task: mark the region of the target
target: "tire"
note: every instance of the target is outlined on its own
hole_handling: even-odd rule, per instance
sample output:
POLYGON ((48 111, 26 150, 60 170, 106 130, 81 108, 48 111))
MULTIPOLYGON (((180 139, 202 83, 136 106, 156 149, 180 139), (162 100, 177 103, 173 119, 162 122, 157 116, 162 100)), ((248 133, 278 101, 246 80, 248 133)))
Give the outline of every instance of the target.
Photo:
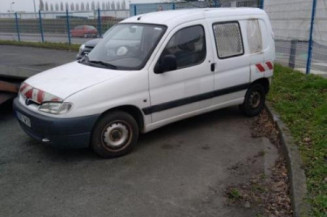
POLYGON ((260 84, 257 83, 250 86, 246 93, 244 101, 240 106, 241 111, 247 116, 251 117, 256 116, 259 114, 260 114, 264 107, 265 103, 265 91, 264 87, 260 84))
POLYGON ((91 146, 95 153, 102 157, 107 158, 118 157, 129 153, 136 144, 138 139, 139 133, 139 129, 136 121, 130 114, 120 111, 114 111, 107 114, 98 121, 93 131, 91 142, 91 146))

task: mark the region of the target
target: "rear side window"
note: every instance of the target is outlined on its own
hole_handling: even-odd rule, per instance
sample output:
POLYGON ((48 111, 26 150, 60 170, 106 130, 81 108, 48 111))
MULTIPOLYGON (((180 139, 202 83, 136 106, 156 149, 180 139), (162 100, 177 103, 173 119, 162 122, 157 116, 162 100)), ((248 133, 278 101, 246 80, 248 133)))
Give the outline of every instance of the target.
POLYGON ((222 59, 236 56, 243 55, 244 51, 241 33, 240 27, 238 22, 234 21, 236 22, 229 22, 219 23, 213 24, 213 27, 216 45, 218 57, 222 59))
POLYGON ((163 56, 173 54, 176 58, 177 68, 182 68, 194 65, 201 63, 205 59, 206 53, 206 47, 204 30, 202 26, 197 25, 195 26, 187 27, 180 30, 174 34, 166 46, 161 56, 160 60, 163 56))
POLYGON ((258 19, 252 19, 247 21, 247 35, 249 47, 250 53, 256 53, 262 51, 263 45, 262 40, 262 36, 260 26, 258 19))

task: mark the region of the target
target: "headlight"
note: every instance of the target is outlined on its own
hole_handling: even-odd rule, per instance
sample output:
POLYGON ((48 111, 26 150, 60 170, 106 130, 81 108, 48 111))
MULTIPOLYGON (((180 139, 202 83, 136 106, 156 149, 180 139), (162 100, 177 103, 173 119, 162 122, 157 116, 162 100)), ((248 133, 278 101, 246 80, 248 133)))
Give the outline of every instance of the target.
POLYGON ((60 102, 45 102, 39 107, 39 111, 46 112, 44 113, 57 114, 62 114, 66 113, 71 109, 72 105, 71 103, 65 102, 64 103, 60 102))
POLYGON ((80 54, 85 48, 85 44, 82 44, 79 49, 80 54))

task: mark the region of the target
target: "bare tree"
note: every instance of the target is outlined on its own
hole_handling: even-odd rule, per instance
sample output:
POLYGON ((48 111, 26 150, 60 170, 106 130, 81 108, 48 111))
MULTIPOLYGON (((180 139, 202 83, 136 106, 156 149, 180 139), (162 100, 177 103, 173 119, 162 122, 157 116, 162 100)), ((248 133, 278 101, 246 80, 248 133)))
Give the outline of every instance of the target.
POLYGON ((59 4, 57 3, 55 3, 55 11, 59 11, 59 4))
POLYGON ((86 4, 86 11, 89 11, 90 10, 90 6, 88 1, 86 4))
POLYGON ((70 7, 71 11, 74 11, 74 3, 71 3, 70 7))
POLYGON ((126 10, 126 4, 125 0, 123 0, 121 5, 121 9, 124 10, 126 10))
POLYGON ((102 2, 102 8, 100 9, 105 10, 106 9, 105 6, 105 2, 102 2))
POLYGON ((45 11, 49 11, 48 1, 47 3, 46 1, 45 6, 45 11))
POLYGON ((98 0, 97 4, 96 9, 100 9, 100 4, 98 0))
POLYGON ((43 0, 40 0, 39 3, 39 10, 42 11, 44 10, 44 5, 43 0))
POLYGON ((95 10, 95 2, 93 0, 91 4, 91 9, 94 10, 95 10))
POLYGON ((60 2, 60 11, 64 11, 64 6, 63 2, 60 2))
POLYGON ((111 9, 114 10, 115 10, 115 2, 113 0, 111 3, 111 9))
POLYGON ((77 2, 75 6, 75 11, 79 11, 79 4, 77 2))
POLYGON ((108 1, 106 4, 106 10, 110 10, 110 3, 108 1))
POLYGON ((116 3, 116 9, 119 10, 120 10, 120 2, 118 0, 116 3))
POLYGON ((54 11, 54 8, 52 2, 50 5, 50 11, 54 11))
POLYGON ((69 9, 69 5, 67 1, 65 4, 65 10, 68 11, 69 9))

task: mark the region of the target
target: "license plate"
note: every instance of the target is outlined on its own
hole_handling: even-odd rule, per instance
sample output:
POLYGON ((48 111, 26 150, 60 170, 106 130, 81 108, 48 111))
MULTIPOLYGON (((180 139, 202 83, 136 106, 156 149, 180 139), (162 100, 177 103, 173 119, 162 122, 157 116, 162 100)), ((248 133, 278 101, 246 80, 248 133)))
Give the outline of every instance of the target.
POLYGON ((27 126, 30 127, 31 127, 31 123, 30 118, 29 118, 26 116, 18 112, 16 112, 17 116, 18 119, 27 126))

